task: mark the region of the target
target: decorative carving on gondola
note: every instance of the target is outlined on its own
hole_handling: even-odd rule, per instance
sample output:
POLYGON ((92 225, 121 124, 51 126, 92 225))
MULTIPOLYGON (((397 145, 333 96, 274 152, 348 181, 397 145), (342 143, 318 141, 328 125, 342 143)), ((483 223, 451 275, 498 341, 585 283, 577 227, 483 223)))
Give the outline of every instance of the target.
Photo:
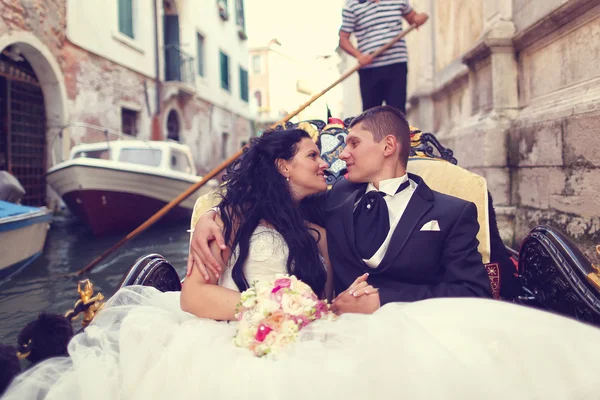
POLYGON ((597 271, 573 243, 558 231, 548 227, 538 227, 532 230, 522 245, 519 260, 519 268, 523 284, 533 296, 536 303, 549 310, 576 318, 582 321, 600 325, 600 292, 597 287, 590 282, 590 276, 597 271))
MULTIPOLYGON (((593 264, 592 263, 592 267, 593 271, 592 271, 586 276, 589 282, 593 285, 599 290, 600 290, 600 266, 593 264)), ((600 256, 600 245, 596 245, 596 251, 600 256)))
POLYGON ((445 160, 457 166, 457 160, 453 155, 453 151, 441 145, 441 144, 433 134, 429 133, 423 133, 417 128, 411 126, 411 148, 410 157, 421 157, 445 160))
POLYGON ((49 358, 68 355, 67 348, 69 342, 73 335, 73 328, 70 320, 61 315, 42 312, 37 318, 29 322, 20 332, 17 339, 17 348, 16 357, 20 360, 26 360, 34 364, 49 358))
MULTIPOLYGON (((69 342, 74 335, 72 322, 83 315, 82 330, 86 328, 102 309, 105 303, 103 294, 99 292, 95 294, 94 285, 88 278, 79 282, 77 288, 79 299, 75 302, 74 307, 63 315, 44 313, 40 313, 36 319, 28 323, 21 331, 18 338, 18 349, 16 353, 17 359, 28 361, 35 364, 48 358, 68 355, 67 348, 69 342)), ((119 286, 138 285, 150 286, 162 291, 181 291, 181 283, 177 273, 171 264, 158 254, 150 254, 141 257, 130 267, 119 286)))
POLYGON ((501 281, 500 268, 498 263, 490 263, 485 265, 486 270, 489 278, 493 297, 495 299, 500 299, 500 291, 501 281))
POLYGON ((82 325, 84 328, 88 326, 95 316, 104 306, 104 298, 103 294, 99 292, 94 296, 94 285, 88 278, 79 282, 77 291, 81 297, 74 303, 74 308, 66 312, 64 316, 72 321, 78 319, 80 315, 83 315, 82 325))
POLYGON ((342 121, 338 119, 331 118, 328 124, 324 126, 319 135, 319 139, 316 143, 319 148, 321 153, 321 157, 328 165, 326 176, 326 184, 331 185, 344 176, 347 171, 345 162, 339 158, 345 146, 345 140, 348 134, 346 127, 342 121))
POLYGON ((181 291, 181 281, 175 269, 164 257, 159 254, 150 254, 138 258, 125 274, 117 287, 120 288, 127 286, 134 285, 151 286, 163 292, 170 291, 181 291))
MULTIPOLYGON (((328 185, 331 185, 344 176, 347 172, 345 162, 339 158, 339 157, 345 146, 345 139, 348 134, 347 128, 354 118, 352 117, 344 120, 334 118, 330 118, 327 123, 321 120, 310 120, 297 123, 287 122, 283 125, 279 125, 274 129, 279 130, 293 128, 299 128, 305 130, 313 139, 321 151, 321 156, 328 165, 326 172, 326 181, 328 185)), ((424 133, 416 127, 410 126, 411 134, 411 146, 410 157, 428 158, 446 161, 456 165, 458 160, 453 156, 453 151, 443 146, 432 133, 424 133)))

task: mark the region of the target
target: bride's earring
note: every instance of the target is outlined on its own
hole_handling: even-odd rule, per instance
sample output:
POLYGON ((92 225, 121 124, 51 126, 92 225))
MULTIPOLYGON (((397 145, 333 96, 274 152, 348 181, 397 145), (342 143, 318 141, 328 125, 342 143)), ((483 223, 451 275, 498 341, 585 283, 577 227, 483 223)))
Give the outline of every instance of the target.
POLYGON ((290 180, 289 176, 288 178, 287 176, 286 181, 289 182, 290 180))

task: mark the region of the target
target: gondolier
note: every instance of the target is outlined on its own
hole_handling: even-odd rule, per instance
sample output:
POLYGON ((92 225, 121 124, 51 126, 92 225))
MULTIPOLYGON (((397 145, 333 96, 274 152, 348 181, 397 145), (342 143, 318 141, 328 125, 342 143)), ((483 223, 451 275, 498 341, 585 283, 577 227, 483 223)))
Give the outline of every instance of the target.
POLYGON ((402 17, 410 24, 419 26, 425 23, 428 18, 427 14, 416 12, 410 5, 408 0, 347 0, 342 13, 342 25, 340 29, 340 47, 357 59, 362 66, 359 71, 361 95, 364 110, 386 103, 401 110, 405 113, 407 78, 407 52, 405 40, 401 39, 385 52, 374 59, 371 54, 390 40, 402 32, 402 17), (356 36, 358 48, 354 47, 350 40, 351 33, 356 36))

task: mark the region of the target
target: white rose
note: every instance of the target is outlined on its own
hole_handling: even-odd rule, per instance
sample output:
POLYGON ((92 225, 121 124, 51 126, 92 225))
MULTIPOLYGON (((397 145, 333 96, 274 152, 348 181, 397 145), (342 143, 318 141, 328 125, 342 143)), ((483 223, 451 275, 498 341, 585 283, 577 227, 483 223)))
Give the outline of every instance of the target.
POLYGON ((294 297, 298 298, 296 296, 284 295, 282 299, 281 305, 284 312, 289 314, 294 315, 302 314, 304 310, 303 304, 300 302, 294 301, 294 297))
POLYGON ((269 299, 265 299, 260 302, 259 307, 261 311, 261 314, 266 317, 279 309, 279 303, 273 300, 269 299))
POLYGON ((304 313, 309 314, 314 307, 315 309, 315 307, 317 303, 316 301, 310 298, 305 297, 301 297, 296 300, 301 303, 301 305, 304 311, 304 313))
POLYGON ((292 335, 298 332, 298 327, 297 323, 293 320, 286 320, 281 326, 280 332, 285 335, 292 335))

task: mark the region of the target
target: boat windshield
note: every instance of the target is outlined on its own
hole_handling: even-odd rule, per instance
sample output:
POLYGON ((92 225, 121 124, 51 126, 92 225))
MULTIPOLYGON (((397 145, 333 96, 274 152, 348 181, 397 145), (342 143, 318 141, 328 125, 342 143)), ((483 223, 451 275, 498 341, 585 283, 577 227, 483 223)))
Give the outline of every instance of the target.
POLYGON ((178 171, 186 173, 192 173, 192 169, 186 154, 178 150, 172 149, 171 152, 171 160, 170 164, 172 170, 178 171))
POLYGON ((110 159, 110 153, 107 149, 103 149, 101 150, 83 151, 79 151, 75 153, 73 158, 87 158, 102 159, 106 160, 110 159))
POLYGON ((137 164, 157 167, 161 165, 162 151, 159 149, 141 149, 138 148, 134 149, 121 149, 119 156, 119 161, 123 162, 127 162, 137 164))

